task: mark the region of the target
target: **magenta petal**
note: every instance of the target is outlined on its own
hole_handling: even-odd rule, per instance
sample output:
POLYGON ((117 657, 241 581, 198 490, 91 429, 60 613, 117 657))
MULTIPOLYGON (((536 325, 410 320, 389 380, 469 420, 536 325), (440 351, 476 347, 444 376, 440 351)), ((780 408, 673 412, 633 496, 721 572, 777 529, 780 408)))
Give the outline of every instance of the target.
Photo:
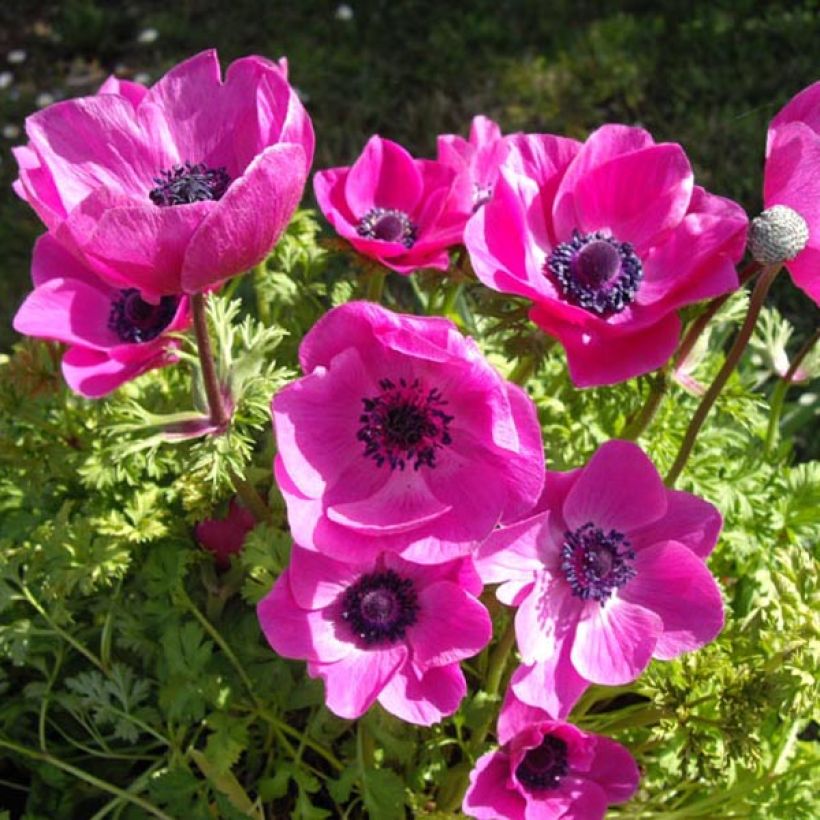
POLYGON ((388 711, 405 721, 418 725, 429 726, 454 713, 467 692, 466 680, 458 664, 451 664, 446 666, 433 668, 423 673, 419 672, 413 663, 407 663, 393 677, 382 691, 378 698, 379 703, 388 711))
POLYGON ((290 566, 290 589, 297 604, 304 609, 318 609, 330 606, 343 595, 346 589, 372 567, 369 563, 358 564, 350 562, 341 562, 294 544, 291 554, 290 566))
POLYGON ((703 561, 684 545, 668 541, 638 552, 635 562, 636 576, 623 587, 622 598, 658 615, 662 622, 663 633, 658 639, 653 655, 664 660, 673 658, 686 651, 693 651, 712 641, 720 633, 724 621, 722 597, 719 587, 703 561))
MULTIPOLYGON (((792 98, 788 102, 771 121, 769 128, 770 132, 769 139, 781 128, 793 122, 802 122, 814 131, 820 134, 820 81, 817 81, 801 91, 792 98)), ((767 157, 770 153, 770 146, 767 146, 767 157)))
POLYGON ((544 561, 544 552, 541 546, 545 536, 549 513, 541 513, 522 521, 494 530, 481 545, 474 556, 475 566, 484 584, 501 583, 514 580, 524 583, 532 583, 536 573, 542 569, 544 561))
POLYGON ((186 250, 181 279, 183 290, 190 293, 199 292, 220 281, 257 264, 267 255, 286 227, 301 198, 307 174, 305 153, 301 145, 277 144, 268 147, 252 161, 241 178, 232 183, 223 197, 203 220, 186 250))
POLYGON ((413 158, 403 147, 392 141, 374 135, 368 142, 361 155, 350 169, 345 186, 347 201, 357 219, 361 219, 374 207, 399 210, 409 215, 413 214, 421 197, 423 186, 422 176, 413 158))
POLYGON ((609 685, 617 685, 629 683, 636 679, 649 663, 663 628, 661 618, 653 612, 614 596, 603 607, 597 602, 586 603, 584 612, 579 620, 571 653, 571 660, 578 673, 591 682, 609 685))
POLYGON ((528 666, 520 666, 512 676, 511 687, 515 694, 522 702, 542 710, 557 719, 563 719, 567 717, 581 696, 589 686, 589 682, 576 671, 571 660, 572 635, 567 635, 554 654, 543 660, 528 666))
POLYGON ((470 783, 464 798, 462 809, 465 814, 479 820, 523 820, 527 802, 516 790, 509 787, 510 769, 509 755, 499 750, 485 754, 479 758, 470 774, 470 783))
POLYGON ((609 803, 621 803, 630 799, 636 791, 640 778, 640 773, 634 759, 627 749, 619 743, 602 736, 596 736, 594 758, 590 770, 595 783, 603 789, 609 803))
POLYGON ((570 529, 575 530, 589 522, 604 530, 612 528, 624 532, 660 519, 667 510, 666 490, 657 469, 639 446, 629 441, 612 440, 601 445, 581 473, 566 498, 563 508, 564 517, 570 529))
POLYGON ((455 583, 448 581, 439 581, 420 590, 418 594, 419 613, 417 622, 407 630, 407 638, 412 648, 415 662, 422 668, 444 666, 475 655, 488 644, 492 635, 492 623, 485 607, 455 583))
POLYGON ((710 554, 716 543, 723 524, 722 516, 715 506, 699 497, 683 491, 667 490, 667 511, 663 517, 643 527, 632 529, 629 534, 629 539, 634 550, 640 550, 663 541, 673 540, 688 546, 699 558, 704 558, 710 554))
MULTIPOLYGON (((511 685, 506 691, 498 717, 496 732, 498 743, 504 746, 517 735, 529 729, 535 724, 550 720, 554 717, 542 709, 525 703, 518 698, 511 685)), ((519 667, 513 674, 511 683, 515 681, 523 667, 519 667)))
POLYGON ((49 230, 55 230, 66 216, 66 208, 56 187, 52 174, 35 149, 29 145, 12 147, 12 153, 18 165, 19 177, 12 185, 14 192, 32 207, 49 230))
POLYGON ((31 275, 35 287, 39 286, 51 279, 57 278, 78 280, 96 288, 108 292, 109 288, 100 281, 99 277, 95 275, 83 265, 56 240, 50 232, 39 236, 35 243, 32 256, 32 266, 31 275))
POLYGON ((542 570, 536 577, 534 587, 519 607, 515 617, 515 627, 517 644, 523 660, 526 664, 545 660, 555 655, 565 640, 570 640, 583 605, 580 599, 573 596, 570 588, 565 579, 542 570))
POLYGON ((71 347, 63 356, 61 369, 66 382, 73 391, 89 398, 99 398, 112 392, 123 384, 152 369, 166 363, 164 355, 155 355, 143 362, 122 363, 113 359, 106 353, 82 347, 71 347))
POLYGON ((560 815, 556 815, 544 805, 542 809, 538 804, 542 801, 533 800, 529 802, 525 820, 551 820, 559 816, 563 820, 602 820, 606 815, 608 802, 605 792, 597 783, 583 778, 569 776, 563 780, 556 791, 555 802, 559 803, 562 799, 566 801, 566 807, 560 815))
POLYGON ((408 652, 405 645, 398 644, 391 647, 375 650, 354 649, 347 657, 334 663, 310 663, 309 672, 312 677, 320 677, 324 680, 326 690, 325 701, 328 709, 338 716, 349 719, 358 718, 372 705, 398 670, 404 666, 408 659, 408 652))
POLYGON ((140 83, 132 81, 120 79, 111 74, 102 84, 98 90, 97 94, 116 94, 129 100, 135 108, 141 101, 149 89, 140 83))

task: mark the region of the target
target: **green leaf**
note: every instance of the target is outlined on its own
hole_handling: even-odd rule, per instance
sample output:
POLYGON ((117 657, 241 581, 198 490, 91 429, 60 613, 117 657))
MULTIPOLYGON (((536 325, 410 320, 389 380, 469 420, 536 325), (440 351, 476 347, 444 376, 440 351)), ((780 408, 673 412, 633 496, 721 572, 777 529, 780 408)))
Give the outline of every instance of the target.
POLYGON ((365 768, 361 774, 364 803, 371 817, 381 820, 404 820, 405 814, 405 789, 403 781, 396 773, 388 769, 365 768))

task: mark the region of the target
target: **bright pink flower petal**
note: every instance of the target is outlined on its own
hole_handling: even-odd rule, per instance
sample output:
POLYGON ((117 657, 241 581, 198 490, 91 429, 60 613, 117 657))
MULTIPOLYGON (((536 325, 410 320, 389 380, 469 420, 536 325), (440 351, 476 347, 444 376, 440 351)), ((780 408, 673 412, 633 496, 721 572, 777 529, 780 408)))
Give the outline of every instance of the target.
POLYGON ((36 151, 30 145, 13 147, 12 153, 18 165, 19 176, 12 186, 16 194, 33 208, 43 222, 50 230, 54 230, 66 216, 66 210, 51 174, 36 151))
POLYGON ((110 393, 125 383, 152 369, 167 363, 166 357, 161 354, 145 361, 134 363, 125 363, 114 360, 107 353, 82 347, 71 347, 63 356, 61 369, 66 382, 73 391, 88 398, 100 398, 110 393))
POLYGON ((503 583, 512 580, 530 583, 534 580, 535 574, 543 568, 546 555, 542 547, 545 528, 549 527, 549 514, 541 513, 505 527, 494 530, 478 549, 474 558, 477 571, 485 584, 503 583))
POLYGON ((620 592, 622 599, 658 615, 662 622, 662 633, 653 652, 654 656, 663 660, 674 658, 686 651, 693 651, 712 641, 720 632, 724 623, 722 596, 719 588, 703 561, 688 548, 673 541, 667 541, 638 552, 635 562, 636 576, 627 583, 620 592))
POLYGON ((492 622, 486 609, 479 601, 456 584, 449 581, 440 581, 418 591, 419 612, 417 621, 407 630, 407 638, 413 650, 414 661, 423 669, 448 665, 477 654, 492 638, 492 622))
POLYGON ((305 609, 320 609, 330 606, 342 596, 345 590, 363 574, 373 568, 370 562, 360 564, 335 560, 294 544, 291 554, 290 565, 290 588, 298 605, 305 609))
POLYGON ((700 558, 704 558, 710 554, 716 543, 723 524, 722 516, 714 505, 692 494, 675 490, 667 490, 667 509, 664 516, 643 527, 630 530, 629 539, 633 549, 640 550, 663 541, 673 540, 686 545, 700 558))
POLYGON ((458 664, 451 664, 446 666, 433 668, 423 673, 418 672, 413 663, 408 663, 397 672, 380 693, 378 701, 388 711, 405 721, 418 725, 429 726, 454 713, 467 693, 466 680, 458 664))
POLYGON ((609 685, 619 685, 629 683, 636 679, 649 663, 663 628, 661 617, 648 610, 617 597, 612 598, 602 606, 596 602, 587 603, 583 614, 578 622, 571 654, 572 663, 579 674, 591 682, 609 685))
POLYGON ((129 100, 135 108, 141 101, 149 89, 140 83, 121 79, 111 74, 101 85, 97 93, 100 94, 115 94, 129 100))
POLYGON ((633 757, 624 746, 603 736, 596 736, 595 754, 591 767, 591 773, 596 784, 604 790, 608 803, 621 803, 630 799, 636 791, 640 778, 640 773, 633 757))
POLYGON ((508 755, 500 751, 492 751, 479 758, 470 774, 470 784, 465 795, 462 807, 464 813, 479 820, 498 820, 503 817, 507 820, 523 820, 527 803, 524 798, 508 786, 510 771, 508 755))
POLYGON ((96 276, 84 266, 71 254, 50 234, 46 233, 36 239, 32 255, 32 268, 31 272, 33 284, 37 287, 54 278, 78 280, 98 289, 110 292, 109 288, 96 276))
POLYGON ((523 665, 516 670, 511 680, 511 687, 516 696, 524 703, 544 711, 554 718, 563 719, 567 717, 581 696, 589 686, 589 682, 576 671, 571 660, 572 634, 568 633, 564 640, 560 642, 554 654, 529 666, 523 665))
MULTIPOLYGON (((541 709, 523 702, 516 695, 511 685, 506 691, 498 717, 496 733, 499 744, 504 745, 521 733, 529 729, 535 724, 553 719, 551 715, 541 709)), ((519 667, 513 674, 512 683, 525 667, 519 667)))
POLYGON ((515 616, 515 627, 517 643, 523 662, 527 664, 545 660, 558 654, 564 641, 570 640, 584 606, 581 600, 572 595, 570 588, 564 578, 542 570, 536 577, 534 587, 519 607, 515 616))
POLYGON ((597 783, 584 778, 571 776, 564 779, 556 790, 556 796, 548 801, 530 800, 527 807, 526 820, 551 820, 559 816, 563 820, 602 820, 606 814, 608 802, 605 792, 597 783), (550 803, 560 806, 563 802, 567 806, 560 815, 555 815, 550 803))
POLYGON ((628 441, 612 440, 601 445, 586 466, 569 492, 563 506, 564 517, 570 529, 575 530, 589 522, 603 530, 614 529, 625 531, 656 521, 664 515, 667 507, 666 490, 655 466, 637 445, 628 441))
POLYGON ((265 258, 286 227, 301 198, 307 174, 305 154, 302 146, 291 144, 276 144, 268 147, 253 160, 241 178, 232 183, 223 197, 202 221, 186 250, 181 278, 182 288, 189 293, 199 292, 232 275, 249 269, 265 258))
POLYGON ((771 143, 778 131, 789 124, 796 122, 804 123, 812 130, 820 134, 820 82, 819 80, 801 91, 793 97, 789 101, 770 122, 766 156, 771 155, 771 143))
POLYGON ((396 673, 408 662, 408 650, 402 643, 390 647, 376 650, 354 649, 347 657, 334 663, 309 663, 308 669, 310 676, 322 678, 325 684, 325 702, 328 709, 338 716, 349 719, 359 718, 372 705, 396 673))

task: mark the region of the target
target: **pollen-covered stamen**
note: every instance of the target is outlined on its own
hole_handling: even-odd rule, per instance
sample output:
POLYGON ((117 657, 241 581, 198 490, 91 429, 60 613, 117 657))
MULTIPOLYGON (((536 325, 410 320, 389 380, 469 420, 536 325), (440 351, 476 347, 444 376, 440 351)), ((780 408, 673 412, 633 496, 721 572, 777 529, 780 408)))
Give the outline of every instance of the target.
POLYGON ((559 738, 551 735, 546 735, 540 745, 528 751, 516 769, 516 776, 520 783, 534 791, 555 789, 569 770, 567 743, 559 738))
POLYGON ((417 228, 411 221, 408 215, 402 211, 395 209, 373 208, 361 219, 357 227, 358 234, 364 237, 389 242, 399 242, 409 249, 415 244, 417 237, 417 228))
POLYGON ((567 531, 561 551, 562 562, 561 567, 574 595, 585 600, 597 600, 603 605, 613 592, 635 576, 636 572, 632 564, 635 554, 624 534, 611 529, 608 534, 589 521, 574 532, 567 531))
POLYGON ((416 622, 419 608, 416 591, 412 580, 399 576, 393 569, 368 574, 361 577, 343 593, 341 601, 341 618, 349 624, 355 635, 368 645, 395 643, 404 637, 406 629, 416 622))
POLYGON ((140 343, 150 341, 160 335, 172 321, 176 313, 180 298, 173 296, 163 296, 156 305, 142 299, 139 290, 134 288, 120 290, 120 296, 112 302, 108 325, 124 343, 140 343))
POLYGON ((606 316, 621 312, 634 301, 643 275, 642 263, 629 243, 621 242, 601 231, 583 235, 575 231, 571 241, 562 243, 555 247, 546 262, 545 273, 553 279, 566 300, 599 315, 606 316))
POLYGON ((416 471, 422 466, 435 467, 436 452, 453 441, 448 428, 454 417, 441 410, 447 403, 437 388, 425 389, 418 378, 410 382, 402 378, 396 383, 387 378, 378 382, 383 391, 377 396, 362 399, 364 411, 359 418, 361 425, 356 437, 365 444, 364 456, 373 458, 380 468, 385 462, 393 469, 403 470, 410 463, 416 471))
POLYGON ((230 184, 231 180, 224 167, 212 169, 201 163, 193 164, 187 162, 183 165, 176 165, 170 170, 165 170, 154 180, 158 185, 149 192, 149 197, 155 205, 163 207, 194 203, 201 201, 218 200, 223 196, 230 184))

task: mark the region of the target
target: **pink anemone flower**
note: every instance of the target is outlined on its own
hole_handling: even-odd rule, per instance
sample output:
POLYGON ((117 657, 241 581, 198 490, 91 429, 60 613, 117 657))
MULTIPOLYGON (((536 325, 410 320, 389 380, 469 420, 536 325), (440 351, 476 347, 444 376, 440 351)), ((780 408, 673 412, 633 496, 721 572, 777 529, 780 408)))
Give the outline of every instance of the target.
POLYGON ((25 300, 12 321, 15 330, 24 335, 59 341, 69 346, 61 362, 65 380, 73 391, 90 398, 101 397, 149 370, 174 362, 173 349, 178 343, 168 335, 187 329, 191 322, 188 297, 176 295, 163 296, 154 302, 145 301, 137 289, 113 287, 91 272, 72 256, 48 233, 38 238, 33 251, 32 276, 35 289, 25 300))
POLYGON ((483 820, 597 820, 605 816, 608 805, 626 802, 636 791, 640 776, 635 760, 626 748, 611 739, 584 731, 566 722, 555 720, 545 712, 522 703, 508 690, 498 719, 498 737, 501 747, 480 757, 472 772, 462 808, 466 815, 483 820))
POLYGON ((223 518, 206 519, 198 523, 195 528, 195 537, 202 547, 213 554, 217 568, 226 569, 230 566, 230 557, 241 552, 247 534, 255 528, 256 520, 252 513, 240 504, 235 496, 230 502, 227 515, 223 518))
POLYGON ((469 140, 453 134, 440 135, 437 140, 437 157, 438 161, 452 168, 459 174, 466 175, 469 181, 469 203, 463 208, 469 212, 475 211, 491 199, 501 163, 508 153, 509 146, 498 125, 487 117, 479 115, 473 118, 469 140))
POLYGON ((482 587, 468 557, 436 566, 412 564, 389 552, 362 563, 343 563, 295 546, 289 566, 257 608, 261 627, 272 648, 284 657, 307 660, 309 675, 324 679, 327 707, 342 718, 359 718, 376 700, 388 711, 409 722, 427 726, 454 712, 466 693, 466 682, 458 662, 477 653, 490 641, 492 626, 488 612, 477 599, 482 587))
POLYGON ((359 252, 402 274, 408 274, 419 268, 447 269, 449 265, 448 248, 461 243, 463 231, 469 212, 469 179, 440 162, 414 158, 399 144, 373 135, 353 166, 328 169, 314 175, 314 188, 319 207, 335 230, 359 252))
POLYGON ((530 318, 565 347, 571 378, 579 387, 612 384, 658 368, 668 360, 677 346, 681 323, 676 311, 686 305, 729 292, 739 285, 734 265, 744 253, 747 217, 739 205, 694 186, 690 163, 679 144, 656 144, 645 130, 609 124, 595 131, 584 144, 551 135, 509 136, 510 153, 502 165, 493 199, 472 216, 465 230, 465 242, 478 278, 496 291, 518 294, 534 301, 530 318))
POLYGON ((517 697, 560 718, 565 717, 590 682, 620 686, 636 679, 653 657, 665 660, 700 647, 714 639, 724 625, 721 593, 704 560, 716 542, 723 521, 714 506, 689 493, 667 489, 653 464, 635 443, 615 440, 602 444, 585 467, 568 472, 547 472, 545 488, 534 515, 494 532, 475 554, 476 567, 484 583, 500 583, 495 595, 504 603, 518 607, 515 618, 517 644, 525 666, 512 679, 517 697))
POLYGON ((370 302, 351 302, 336 308, 321 318, 301 342, 300 363, 306 375, 278 391, 271 404, 278 449, 274 473, 286 501, 292 534, 297 543, 339 559, 357 561, 389 549, 420 563, 435 563, 466 554, 501 521, 513 521, 534 507, 544 482, 542 436, 533 403, 521 388, 503 380, 484 358, 473 340, 465 337, 447 319, 396 314, 370 302))
POLYGON ((764 204, 767 210, 779 206, 785 206, 798 214, 808 230, 808 237, 802 236, 798 252, 787 257, 786 265, 795 284, 820 306, 820 80, 797 94, 772 120, 768 132, 764 178, 764 204))
POLYGON ((228 69, 223 83, 217 53, 211 49, 182 62, 149 89, 134 83, 110 79, 96 95, 56 103, 28 117, 25 127, 30 143, 14 150, 20 171, 14 190, 33 207, 50 231, 79 261, 118 288, 138 288, 145 298, 200 292, 261 262, 285 228, 300 199, 313 155, 314 137, 310 120, 286 77, 286 66, 253 56, 235 61, 228 69))

